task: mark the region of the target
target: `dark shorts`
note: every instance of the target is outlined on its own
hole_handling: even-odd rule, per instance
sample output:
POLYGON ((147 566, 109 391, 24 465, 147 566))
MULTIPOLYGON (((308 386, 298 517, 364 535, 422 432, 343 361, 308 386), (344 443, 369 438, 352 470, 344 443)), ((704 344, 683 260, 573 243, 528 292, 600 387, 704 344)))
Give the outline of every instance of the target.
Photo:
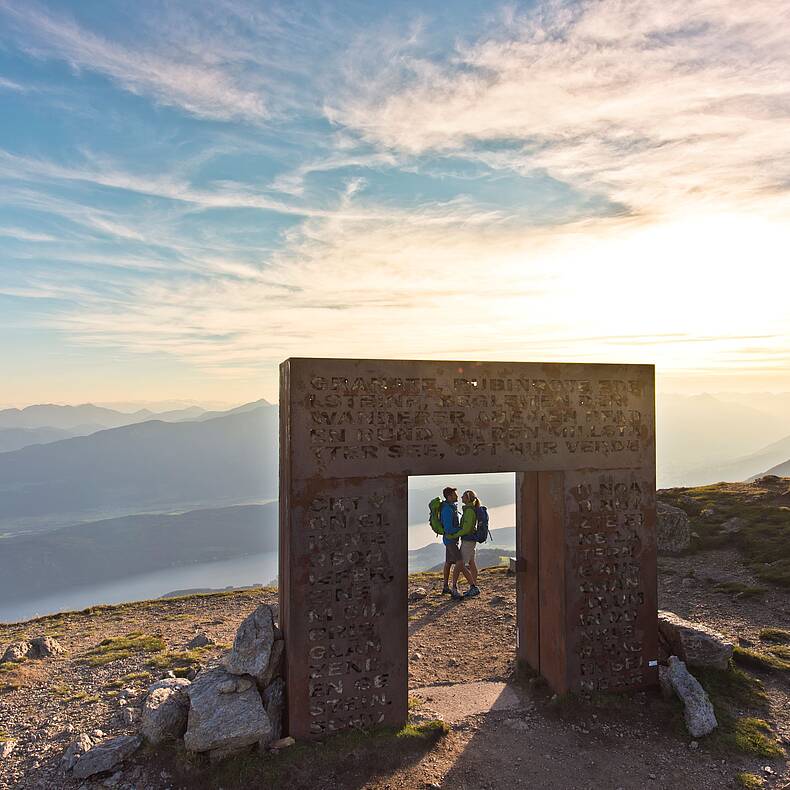
POLYGON ((454 563, 461 562, 462 560, 460 548, 457 543, 445 544, 446 553, 445 558, 445 563, 454 563))

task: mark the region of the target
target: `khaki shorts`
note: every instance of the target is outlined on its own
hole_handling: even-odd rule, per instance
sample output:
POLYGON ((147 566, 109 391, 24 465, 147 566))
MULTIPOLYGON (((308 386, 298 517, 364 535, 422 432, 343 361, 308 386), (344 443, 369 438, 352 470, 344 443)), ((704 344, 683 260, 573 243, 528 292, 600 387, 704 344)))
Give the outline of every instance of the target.
POLYGON ((459 562, 462 560, 461 552, 457 543, 452 543, 450 544, 445 544, 446 553, 445 562, 451 564, 459 562))
POLYGON ((465 566, 470 564, 470 562, 474 560, 477 543, 476 541, 468 541, 462 540, 460 550, 463 563, 465 566))

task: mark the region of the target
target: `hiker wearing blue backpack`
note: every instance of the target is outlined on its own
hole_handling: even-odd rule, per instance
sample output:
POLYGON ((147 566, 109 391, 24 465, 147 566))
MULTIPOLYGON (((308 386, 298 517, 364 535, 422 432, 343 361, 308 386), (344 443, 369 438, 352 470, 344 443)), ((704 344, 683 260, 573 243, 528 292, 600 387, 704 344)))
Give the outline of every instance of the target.
POLYGON ((481 503, 475 492, 467 489, 462 496, 463 511, 460 520, 460 528, 458 532, 461 542, 460 548, 461 562, 456 564, 453 574, 453 589, 457 589, 458 577, 462 571, 471 585, 463 595, 466 599, 481 594, 477 585, 478 571, 475 560, 476 547, 478 543, 483 543, 489 538, 488 517, 487 509, 481 503))
POLYGON ((460 549, 458 543, 461 528, 457 506, 458 497, 457 489, 448 486, 443 491, 444 500, 439 502, 438 497, 429 504, 431 526, 437 534, 441 534, 445 548, 444 581, 442 594, 450 594, 453 599, 460 600, 462 596, 457 589, 457 581, 459 574, 463 573, 470 585, 473 584, 471 576, 463 565, 460 549), (451 567, 455 565, 452 590, 448 584, 451 567))

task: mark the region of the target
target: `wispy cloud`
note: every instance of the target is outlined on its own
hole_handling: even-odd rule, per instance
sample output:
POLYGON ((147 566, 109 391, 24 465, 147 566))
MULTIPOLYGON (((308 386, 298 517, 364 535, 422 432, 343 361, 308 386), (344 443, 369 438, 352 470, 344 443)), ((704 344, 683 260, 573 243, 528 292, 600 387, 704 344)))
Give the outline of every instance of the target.
POLYGON ((15 227, 0 227, 0 237, 12 238, 20 241, 39 242, 50 242, 58 240, 54 236, 40 232, 32 231, 23 228, 15 227))
POLYGON ((106 76, 133 93, 149 96, 162 104, 178 107, 194 115, 207 119, 261 121, 268 115, 263 95, 240 84, 241 80, 226 63, 208 64, 194 53, 180 53, 179 59, 166 56, 166 47, 152 49, 149 42, 141 42, 138 47, 131 47, 105 38, 81 27, 69 17, 56 15, 29 3, 11 5, 3 4, 0 9, 14 24, 18 40, 32 53, 38 56, 65 60, 74 68, 95 72, 106 76))
POLYGON ((23 85, 17 82, 4 77, 0 76, 0 91, 4 90, 18 92, 26 92, 28 89, 23 85))
POLYGON ((790 105, 786 74, 790 73, 790 30, 777 22, 784 10, 779 0, 758 0, 745 6, 722 0, 673 0, 669 2, 603 0, 595 3, 544 2, 522 16, 513 15, 476 41, 459 45, 452 57, 438 62, 406 53, 389 68, 367 77, 354 71, 355 82, 328 103, 329 117, 388 150, 460 154, 485 160, 489 165, 522 173, 546 171, 585 190, 596 190, 638 212, 671 211, 681 204, 740 205, 786 191, 790 172, 787 141, 790 105))
POLYGON ((374 356, 652 362, 674 371, 790 370, 786 300, 790 279, 784 251, 790 247, 790 159, 788 152, 790 33, 781 26, 778 0, 735 6, 730 0, 543 2, 524 14, 509 9, 469 26, 449 52, 426 40, 431 20, 408 20, 397 26, 351 20, 234 0, 194 8, 169 2, 145 17, 130 11, 130 30, 81 23, 35 5, 0 2, 21 51, 106 76, 118 87, 193 115, 157 114, 155 131, 130 111, 128 97, 120 92, 106 147, 89 134, 50 149, 32 144, 0 151, 0 206, 14 210, 0 227, 13 268, 1 293, 39 303, 40 321, 89 350, 106 347, 148 357, 172 356, 207 378, 252 381, 275 376, 275 363, 287 355, 374 356), (146 150, 130 152, 114 144, 120 127, 132 120, 146 150), (548 221, 541 212, 554 199, 569 210, 548 221))

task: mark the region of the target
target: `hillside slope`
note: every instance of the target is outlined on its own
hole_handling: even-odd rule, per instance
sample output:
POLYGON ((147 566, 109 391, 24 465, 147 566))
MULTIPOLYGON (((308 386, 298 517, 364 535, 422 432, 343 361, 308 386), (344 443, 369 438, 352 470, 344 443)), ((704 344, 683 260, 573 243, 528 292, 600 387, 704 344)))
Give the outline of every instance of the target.
POLYGON ((0 454, 0 525, 8 529, 14 520, 56 516, 60 523, 81 520, 93 514, 110 515, 185 504, 220 503, 255 498, 271 498, 277 491, 278 431, 277 410, 273 407, 261 407, 249 411, 199 422, 193 421, 172 423, 151 421, 98 432, 86 437, 77 437, 49 444, 29 447, 10 453, 0 454))
MULTIPOLYGON (((738 787, 736 776, 745 771, 766 777, 765 765, 772 771, 768 787, 780 789, 789 779, 781 745, 790 746, 790 686, 787 673, 752 671, 699 675, 710 686, 722 727, 718 734, 690 743, 677 703, 665 701, 657 689, 631 694, 557 697, 541 682, 519 682, 514 675, 515 625, 515 581, 500 571, 482 571, 480 597, 457 603, 440 594, 441 581, 437 574, 420 574, 410 578, 410 588, 424 587, 429 596, 409 604, 409 685, 414 721, 432 714, 436 700, 449 693, 456 701, 446 737, 431 737, 415 728, 398 732, 353 732, 318 743, 300 743, 279 753, 249 753, 216 766, 169 744, 141 749, 110 782, 121 790, 245 790, 249 788, 303 790, 404 790, 443 787, 465 790, 524 787, 564 790, 571 788, 722 790, 738 787), (520 696, 518 708, 480 706, 479 689, 487 684, 520 696), (733 722, 765 721, 763 740, 732 739, 733 722), (726 674, 734 685, 720 687, 726 674)), ((63 655, 0 671, 0 737, 17 742, 11 755, 0 761, 0 787, 78 789, 81 783, 62 776, 59 759, 78 733, 100 729, 106 738, 136 732, 137 725, 124 722, 122 707, 139 707, 146 686, 169 671, 181 673, 215 660, 231 641, 241 620, 261 602, 276 604, 276 590, 260 589, 104 607, 0 627, 0 651, 11 641, 46 633, 56 637, 67 650, 63 655), (136 633, 139 647, 107 656, 106 664, 89 665, 104 640, 136 633), (204 649, 186 650, 187 643, 200 632, 215 642, 204 649)), ((659 605, 717 628, 729 637, 760 645, 762 629, 774 626, 790 603, 787 592, 774 589, 763 601, 735 598, 706 582, 709 573, 748 581, 748 571, 720 550, 659 562, 659 605)), ((101 779, 82 788, 96 790, 106 786, 101 779)))

